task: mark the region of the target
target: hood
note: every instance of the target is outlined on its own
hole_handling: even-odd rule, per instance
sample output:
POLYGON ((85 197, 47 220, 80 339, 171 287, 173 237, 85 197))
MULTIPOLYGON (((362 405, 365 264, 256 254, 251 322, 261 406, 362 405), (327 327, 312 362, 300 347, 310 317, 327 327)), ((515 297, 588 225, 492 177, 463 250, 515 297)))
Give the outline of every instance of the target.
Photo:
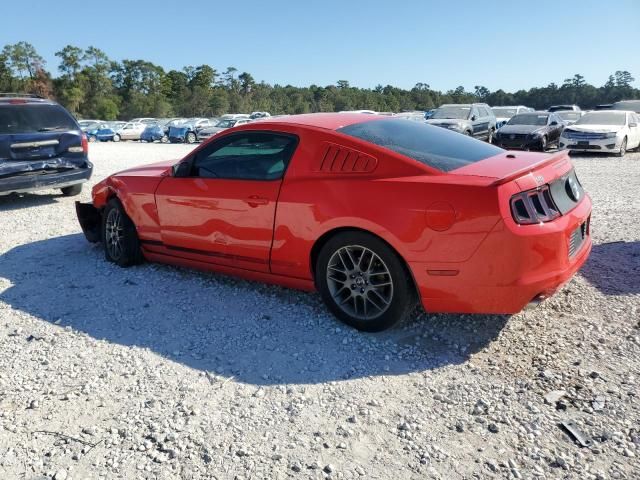
POLYGON ((604 133, 608 133, 617 132, 625 126, 600 125, 580 125, 572 124, 569 130, 583 132, 604 133))
POLYGON ((544 130, 547 127, 538 125, 509 125, 507 124, 500 128, 499 131, 500 134, 508 135, 509 134, 531 134, 535 132, 544 130))
POLYGON ((460 119, 428 119, 427 118, 426 123, 434 125, 449 125, 468 122, 468 120, 460 119))
POLYGON ((172 166, 181 160, 175 159, 173 160, 167 160, 150 164, 144 165, 121 171, 112 176, 134 176, 157 177, 164 175, 170 170, 172 166))

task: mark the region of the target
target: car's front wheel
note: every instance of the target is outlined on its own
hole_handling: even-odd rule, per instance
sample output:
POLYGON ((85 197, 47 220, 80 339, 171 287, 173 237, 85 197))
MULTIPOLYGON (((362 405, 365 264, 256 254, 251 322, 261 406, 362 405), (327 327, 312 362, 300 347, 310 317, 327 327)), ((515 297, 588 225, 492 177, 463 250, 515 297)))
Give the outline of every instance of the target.
POLYGON ((112 139, 114 142, 118 142, 122 139, 121 138, 119 134, 115 134, 112 139))
POLYGON ((169 141, 169 139, 167 135, 165 135, 160 139, 161 143, 168 143, 169 141))
POLYGON ((320 250, 316 264, 316 283, 322 297, 330 310, 343 322, 359 330, 373 332, 384 330, 403 320, 415 309, 416 295, 412 279, 400 257, 383 240, 364 232, 342 232, 329 239, 320 250))
POLYGON ((192 144, 196 142, 197 138, 195 133, 191 132, 190 132, 186 134, 185 140, 187 144, 192 144))
POLYGON ((107 260, 120 266, 125 267, 141 263, 143 258, 137 233, 134 223, 127 215, 121 203, 117 198, 113 198, 107 204, 103 212, 102 227, 102 241, 105 252, 105 256, 107 260))
POLYGON ((623 138, 620 148, 620 150, 617 155, 619 157, 624 157, 626 153, 627 143, 627 137, 623 138))
POLYGON ((546 136, 542 136, 541 140, 540 141, 540 148, 542 152, 546 151, 548 145, 548 141, 546 136))

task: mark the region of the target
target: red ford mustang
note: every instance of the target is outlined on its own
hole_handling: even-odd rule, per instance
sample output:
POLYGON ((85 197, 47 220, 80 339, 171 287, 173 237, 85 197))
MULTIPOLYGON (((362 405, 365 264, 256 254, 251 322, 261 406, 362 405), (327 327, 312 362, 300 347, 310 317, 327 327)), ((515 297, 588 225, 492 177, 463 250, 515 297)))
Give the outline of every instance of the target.
POLYGON ((133 168, 108 177, 93 188, 93 204, 77 204, 78 218, 88 240, 103 242, 107 260, 124 267, 147 260, 203 269, 308 290, 318 289, 329 308, 340 320, 360 330, 379 331, 408 316, 418 301, 429 312, 490 313, 511 314, 550 295, 571 278, 587 258, 591 248, 589 229, 591 206, 566 152, 547 154, 507 151, 439 127, 399 119, 365 114, 310 114, 260 121, 230 129, 210 139, 179 162, 168 162, 133 168))

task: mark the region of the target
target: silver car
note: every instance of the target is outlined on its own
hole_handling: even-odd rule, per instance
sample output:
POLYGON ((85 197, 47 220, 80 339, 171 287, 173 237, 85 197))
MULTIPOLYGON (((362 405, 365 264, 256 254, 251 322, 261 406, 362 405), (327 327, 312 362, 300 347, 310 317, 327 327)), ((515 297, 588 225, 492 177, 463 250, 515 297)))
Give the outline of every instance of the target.
POLYGON ((229 128, 252 122, 251 119, 241 118, 243 119, 225 119, 221 120, 213 126, 205 127, 198 131, 198 138, 202 141, 207 139, 229 128))

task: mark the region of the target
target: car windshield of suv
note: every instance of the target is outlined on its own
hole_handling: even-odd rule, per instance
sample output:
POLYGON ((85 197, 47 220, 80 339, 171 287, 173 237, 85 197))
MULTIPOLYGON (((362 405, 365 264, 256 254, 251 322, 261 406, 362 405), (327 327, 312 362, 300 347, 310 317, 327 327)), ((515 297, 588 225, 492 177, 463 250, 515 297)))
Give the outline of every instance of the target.
POLYGON ((626 113, 623 112, 617 113, 609 111, 599 111, 595 112, 589 113, 579 119, 575 124, 578 125, 601 125, 624 126, 626 122, 626 113))
POLYGON ((51 131, 76 130, 79 129, 73 118, 61 107, 57 105, 45 104, 9 104, 0 106, 0 134, 16 134, 51 131))
POLYGON ((557 114, 562 120, 569 121, 576 121, 581 117, 580 113, 575 112, 571 111, 560 111, 562 112, 557 112, 557 114))
POLYGON ((529 125, 542 126, 547 124, 548 115, 529 114, 520 114, 511 118, 507 124, 508 125, 529 125))
POLYGON ((441 128, 432 125, 401 119, 387 118, 348 125, 336 131, 394 151, 430 167, 446 172, 459 168, 502 153, 504 150, 490 144, 441 128))
POLYGON ((448 106, 437 108, 431 118, 434 119, 468 119, 470 113, 471 107, 448 106))
POLYGON ((517 109, 515 108, 491 108, 497 118, 510 118, 517 114, 517 109))

